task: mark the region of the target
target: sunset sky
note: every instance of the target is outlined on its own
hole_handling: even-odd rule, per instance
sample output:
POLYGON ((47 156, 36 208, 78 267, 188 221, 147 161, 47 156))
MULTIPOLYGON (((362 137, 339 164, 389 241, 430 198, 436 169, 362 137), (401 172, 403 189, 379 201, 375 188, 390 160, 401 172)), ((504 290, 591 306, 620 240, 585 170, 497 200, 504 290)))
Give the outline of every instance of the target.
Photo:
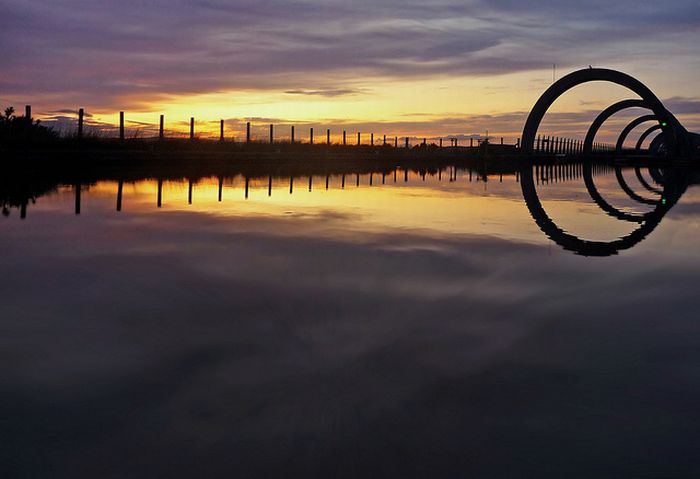
MULTIPOLYGON (((697 47, 700 30, 700 9, 697 0, 676 0, 672 2, 544 0, 540 2, 444 0, 430 2, 309 0, 301 2, 177 1, 2 1, 0 100, 3 106, 33 104, 34 115, 65 129, 79 107, 85 107, 93 124, 115 124, 118 110, 125 110, 131 128, 157 124, 159 114, 165 114, 167 129, 182 130, 191 116, 197 119, 197 131, 214 130, 220 118, 226 120, 229 134, 240 137, 245 121, 253 121, 259 136, 268 122, 280 125, 280 136, 288 134, 284 125, 299 124, 299 137, 305 137, 310 126, 333 129, 402 136, 479 135, 518 137, 528 110, 552 81, 554 63, 557 76, 591 65, 622 70, 646 83, 689 130, 700 131, 700 58, 697 47)), ((543 127, 545 132, 581 137, 588 121, 613 100, 635 97, 624 89, 597 84, 580 87, 556 104, 543 127)))

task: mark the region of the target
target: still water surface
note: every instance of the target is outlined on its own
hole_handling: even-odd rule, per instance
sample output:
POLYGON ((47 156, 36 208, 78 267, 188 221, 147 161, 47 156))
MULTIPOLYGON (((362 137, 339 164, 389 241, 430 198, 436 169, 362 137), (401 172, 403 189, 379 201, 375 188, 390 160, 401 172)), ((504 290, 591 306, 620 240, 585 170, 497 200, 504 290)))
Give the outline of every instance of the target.
MULTIPOLYGON (((700 391, 700 188, 689 185, 644 237, 606 256, 586 256, 546 236, 523 201, 522 174, 482 177, 460 170, 424 175, 399 169, 395 173, 284 178, 234 178, 172 181, 102 182, 83 187, 63 186, 31 203, 23 220, 16 209, 1 219, 0 312, 1 477, 469 477, 484 478, 557 477, 699 477, 700 391)), ((634 233, 641 223, 612 217, 593 202, 577 170, 543 181, 537 172, 534 182, 541 205, 563 232, 587 240, 607 243, 634 233)), ((622 171, 627 182, 648 204, 633 199, 620 188, 613 169, 603 167, 593 175, 600 195, 624 217, 644 214, 657 208, 665 194, 646 189, 630 168, 622 171)))

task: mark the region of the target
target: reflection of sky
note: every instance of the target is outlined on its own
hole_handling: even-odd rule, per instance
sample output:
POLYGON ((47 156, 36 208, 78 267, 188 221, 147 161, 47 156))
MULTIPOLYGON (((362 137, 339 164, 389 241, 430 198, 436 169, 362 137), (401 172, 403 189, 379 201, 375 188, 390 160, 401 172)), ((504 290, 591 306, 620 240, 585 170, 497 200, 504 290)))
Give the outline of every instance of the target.
MULTIPOLYGON (((157 209, 157 181, 151 180, 123 184, 122 215, 180 212, 193 212, 236 218, 262 217, 282 220, 293 225, 295 220, 320 219, 324 221, 305 221, 305 228, 284 230, 285 235, 338 235, 408 231, 426 236, 475 235, 536 243, 542 243, 543 237, 522 203, 522 194, 517 178, 512 175, 490 175, 486 183, 476 173, 458 169, 457 177, 450 182, 451 170, 447 168, 439 174, 407 172, 399 168, 396 172, 364 174, 354 174, 328 176, 329 189, 325 189, 326 176, 312 176, 309 192, 309 176, 290 178, 274 177, 270 191, 268 177, 249 179, 248 198, 245 197, 245 177, 224 178, 222 188, 222 202, 218 201, 218 179, 212 176, 192 183, 192 204, 188 204, 189 184, 187 180, 162 182, 162 208, 157 209)), ((563 229, 587 239, 611 240, 625 235, 634 229, 635 224, 614 219, 603 212, 591 200, 580 177, 563 181, 555 178, 538 186, 538 195, 550 217, 563 229)), ((96 214, 114 216, 118 183, 109 181, 83 188, 81 210, 82 216, 96 214)), ((635 203, 620 189, 613 173, 595 175, 595 184, 601 194, 611 205, 630 213, 645 213, 654 207, 635 203)), ((29 205, 29 216, 44 210, 69 214, 74 210, 74 186, 64 186, 54 195, 38 199, 37 205, 29 205)), ((625 180, 633 190, 652 200, 658 198, 652 193, 646 192, 630 168, 624 172, 625 180)), ((691 201, 692 195, 686 194, 683 202, 691 201)), ((646 174, 648 183, 654 181, 646 174)))
MULTIPOLYGON (((26 221, 3 217, 0 318, 2 437, 11 438, 0 451, 0 462, 17 476, 89 477, 296 476, 366 476, 381 471, 383 476, 569 477, 636 476, 657 472, 686 478, 698 469, 691 438, 696 434, 700 340, 697 334, 698 233, 700 229, 697 191, 691 188, 645 242, 613 258, 581 258, 552 245, 535 226, 520 199, 514 177, 474 183, 461 173, 456 183, 412 176, 407 185, 369 186, 365 175, 358 190, 349 176, 345 190, 324 189, 324 178, 315 178, 311 194, 304 179, 296 179, 293 195, 281 178, 268 199, 266 181, 259 181, 246 202, 239 180, 225 185, 222 203, 218 204, 216 179, 194 186, 193 205, 187 206, 187 183, 167 183, 159 210, 153 181, 124 186, 123 212, 114 212, 116 184, 103 182, 82 193, 82 215, 74 216, 72 191, 68 187, 30 207, 26 221)), ((548 210, 593 215, 584 204, 571 203, 559 184, 541 187, 548 210)), ((595 178, 609 200, 622 202, 608 177, 595 178)))

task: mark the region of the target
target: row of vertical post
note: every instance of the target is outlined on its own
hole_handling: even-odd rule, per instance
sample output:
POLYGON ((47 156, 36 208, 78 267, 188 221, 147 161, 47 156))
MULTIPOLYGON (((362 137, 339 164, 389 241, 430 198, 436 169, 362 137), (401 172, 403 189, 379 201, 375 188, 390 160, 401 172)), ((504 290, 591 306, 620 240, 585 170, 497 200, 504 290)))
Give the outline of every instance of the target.
POLYGON ((583 163, 561 163, 557 164, 535 165, 535 177, 537 184, 545 184, 569 181, 578 179, 583 176, 583 171, 584 167, 583 163))
POLYGON ((553 154, 578 155, 583 153, 584 145, 582 141, 573 139, 548 136, 540 136, 539 134, 536 140, 534 149, 536 153, 553 154))
MULTIPOLYGON (((78 137, 82 137, 84 132, 84 121, 85 113, 83 107, 78 110, 78 137)), ((119 111, 119 140, 125 140, 125 115, 123 111, 119 111)), ((158 138, 165 139, 164 124, 164 115, 160 114, 159 121, 158 138)), ((191 140, 195 139, 195 118, 191 116, 189 124, 189 137, 191 140)), ((221 118, 219 132, 219 140, 224 142, 225 136, 225 121, 221 118)), ((252 143, 251 128, 251 123, 246 121, 246 143, 252 143)), ((269 124, 269 142, 274 144, 274 124, 269 124)), ((25 117, 31 120, 31 105, 25 105, 25 117)), ((314 145, 314 128, 310 126, 309 137, 309 143, 314 145)), ((326 129, 326 144, 331 144, 331 129, 326 129)), ((291 125, 291 143, 295 143, 295 126, 291 125)), ((343 145, 347 145, 347 131, 343 129, 342 142, 343 145)), ((593 146, 603 150, 610 148, 610 145, 597 144, 593 146)), ((450 138, 451 146, 458 146, 458 138, 450 138)), ((370 133, 370 145, 375 146, 374 133, 370 133)), ((357 132, 357 145, 361 145, 361 132, 357 132)), ((383 134, 382 145, 387 145, 387 136, 383 134)), ((443 138, 438 138, 438 147, 443 147, 443 138)), ((540 136, 535 151, 545 151, 540 149, 540 136)), ((409 137, 405 137, 405 147, 409 148, 409 137)), ((398 137, 394 138, 394 147, 398 147, 398 137)), ((547 139, 542 138, 542 145, 550 141, 548 136, 547 139)), ((474 139, 470 137, 470 147, 474 147, 474 139)), ((421 145, 427 145, 427 138, 423 138, 421 145)), ((502 136, 500 140, 501 145, 505 144, 502 136)), ((515 147, 519 147, 520 139, 518 139, 515 147)))

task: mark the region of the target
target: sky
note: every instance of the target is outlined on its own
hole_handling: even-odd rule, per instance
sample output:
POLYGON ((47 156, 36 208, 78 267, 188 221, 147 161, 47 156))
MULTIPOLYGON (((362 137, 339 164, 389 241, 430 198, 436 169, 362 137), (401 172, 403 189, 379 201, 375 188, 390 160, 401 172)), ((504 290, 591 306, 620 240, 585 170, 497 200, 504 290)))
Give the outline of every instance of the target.
MULTIPOLYGON (((164 113, 168 130, 185 131, 190 117, 195 117, 197 132, 217 131, 219 119, 225 119, 227 134, 240 139, 246 121, 252 121, 254 136, 264 137, 268 124, 275 123, 280 137, 288 136, 290 124, 298 125, 298 138, 308 136, 308 128, 331 128, 335 140, 342 129, 394 136, 504 136, 513 142, 519 136, 528 111, 554 78, 589 65, 618 69, 638 78, 653 90, 690 131, 700 131, 700 56, 696 55, 700 16, 699 0, 676 0, 670 2, 545 0, 527 3, 513 0, 357 1, 312 0, 297 2, 265 1, 82 1, 72 0, 0 1, 3 23, 0 38, 3 73, 0 77, 0 103, 20 108, 32 103, 34 115, 59 128, 72 128, 76 110, 84 107, 93 126, 114 125, 122 109, 134 134, 148 134, 164 113)), ((540 131, 581 138, 591 119, 611 102, 635 96, 620 87, 597 84, 579 87, 554 104, 540 131)), ((617 115, 601 133, 608 137, 629 118, 617 115)))

